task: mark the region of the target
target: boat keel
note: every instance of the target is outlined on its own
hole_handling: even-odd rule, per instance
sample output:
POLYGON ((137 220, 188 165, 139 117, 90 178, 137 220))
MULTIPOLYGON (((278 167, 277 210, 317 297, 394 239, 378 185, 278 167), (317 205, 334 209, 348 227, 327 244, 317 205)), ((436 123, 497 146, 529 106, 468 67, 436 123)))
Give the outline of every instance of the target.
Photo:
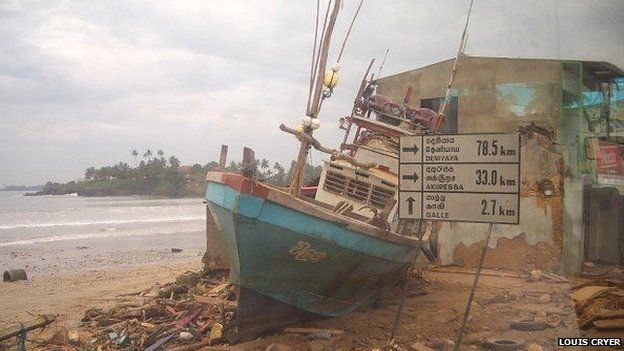
POLYGON ((246 288, 239 286, 238 304, 238 308, 236 321, 237 325, 236 342, 252 340, 267 332, 273 331, 292 324, 310 319, 322 317, 316 314, 299 309, 246 288))

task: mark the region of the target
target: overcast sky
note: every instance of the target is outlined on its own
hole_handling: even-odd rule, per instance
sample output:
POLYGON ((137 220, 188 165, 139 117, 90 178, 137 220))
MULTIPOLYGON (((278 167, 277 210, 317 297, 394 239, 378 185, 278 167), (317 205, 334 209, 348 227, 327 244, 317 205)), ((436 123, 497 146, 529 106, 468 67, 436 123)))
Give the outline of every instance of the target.
MULTIPOLYGON (((230 144, 230 158, 239 159, 243 145, 255 148, 257 156, 284 163, 296 157, 298 148, 293 138, 278 131, 279 122, 295 126, 304 115, 314 22, 315 1, 89 1, 0 1, 0 184, 39 184, 49 180, 64 181, 81 177, 86 167, 107 165, 122 160, 133 163, 130 150, 161 149, 180 158, 183 164, 204 163, 218 158, 220 144, 230 144)), ((586 59, 610 61, 624 68, 624 0, 476 0, 469 34, 468 55, 586 59)), ((318 136, 325 145, 336 146, 340 137, 336 118, 349 112, 357 86, 369 60, 375 56, 379 63, 387 47, 391 50, 382 74, 392 74, 454 57, 470 0, 365 0, 342 60, 341 81, 331 100, 324 104, 318 136)), ((332 45, 339 47, 358 0, 347 0, 342 8, 332 45)), ((313 161, 317 164, 324 156, 314 152, 313 161)), ((336 52, 331 53, 329 61, 335 60, 336 52)))

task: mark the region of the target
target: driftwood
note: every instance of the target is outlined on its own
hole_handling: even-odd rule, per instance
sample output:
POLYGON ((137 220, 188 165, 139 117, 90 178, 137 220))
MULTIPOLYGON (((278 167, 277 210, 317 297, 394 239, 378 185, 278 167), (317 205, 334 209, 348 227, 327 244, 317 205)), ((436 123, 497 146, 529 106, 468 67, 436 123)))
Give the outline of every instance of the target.
POLYGON ((196 295, 195 294, 194 299, 195 301, 202 304, 206 304, 218 306, 222 305, 226 307, 232 308, 236 308, 238 304, 234 301, 225 300, 218 298, 206 296, 196 295))
POLYGON ((597 329, 602 330, 615 330, 624 329, 624 319, 611 319, 609 320, 598 320, 593 322, 594 325, 597 329))
POLYGON ((313 146, 317 150, 324 153, 329 154, 335 159, 344 160, 355 166, 360 168, 367 169, 375 167, 377 163, 371 163, 361 162, 350 156, 342 153, 337 150, 325 147, 321 145, 319 141, 312 136, 288 127, 281 123, 279 127, 282 131, 295 135, 300 141, 306 142, 313 146))
POLYGON ((17 324, 13 326, 0 330, 0 342, 16 336, 20 335, 23 329, 29 331, 44 327, 51 323, 55 320, 55 317, 50 315, 43 315, 35 318, 35 320, 25 323, 17 324))
POLYGON ((621 319, 624 318, 624 309, 614 310, 610 310, 602 309, 600 312, 578 322, 581 329, 586 329, 590 327, 593 322, 595 324, 596 321, 603 320, 621 319))
POLYGON ((333 335, 337 335, 344 334, 343 330, 324 329, 312 328, 285 328, 284 331, 285 333, 298 334, 309 334, 323 332, 328 332, 333 335))
POLYGON ((208 351, 228 351, 232 348, 225 346, 207 346, 211 343, 207 340, 202 341, 169 349, 169 351, 193 351, 197 350, 208 351))
MULTIPOLYGON (((473 275, 476 274, 476 271, 468 269, 448 268, 431 268, 426 270, 427 271, 440 273, 459 274, 473 275)), ((511 273, 507 273, 499 272, 501 273, 491 272, 481 272, 480 275, 486 276, 490 276, 508 278, 523 278, 520 274, 511 273)))
POLYGON ((555 281, 553 282, 569 283, 569 280, 566 278, 553 273, 547 272, 542 272, 542 276, 548 280, 555 281))

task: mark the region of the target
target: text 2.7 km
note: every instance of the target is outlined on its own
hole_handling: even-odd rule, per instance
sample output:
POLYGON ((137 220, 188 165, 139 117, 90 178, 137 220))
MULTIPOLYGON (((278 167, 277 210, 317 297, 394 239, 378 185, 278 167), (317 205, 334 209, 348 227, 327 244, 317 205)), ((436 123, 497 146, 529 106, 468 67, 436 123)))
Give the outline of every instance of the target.
POLYGON ((482 199, 481 202, 481 215, 486 215, 511 216, 515 216, 516 212, 514 209, 505 209, 502 205, 498 205, 496 200, 492 199, 490 200, 482 199))

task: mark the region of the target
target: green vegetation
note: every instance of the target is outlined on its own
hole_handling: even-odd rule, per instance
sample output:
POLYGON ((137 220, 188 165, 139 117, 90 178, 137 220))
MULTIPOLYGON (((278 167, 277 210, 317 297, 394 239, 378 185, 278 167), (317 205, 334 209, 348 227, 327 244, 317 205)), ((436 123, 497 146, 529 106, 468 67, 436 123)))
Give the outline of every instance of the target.
MULTIPOLYGON (((203 165, 182 166, 178 158, 174 156, 167 157, 164 151, 158 150, 155 155, 148 148, 139 160, 139 153, 134 149, 131 153, 135 160, 134 168, 123 161, 111 166, 105 166, 100 168, 90 167, 85 170, 84 180, 72 181, 65 183, 48 182, 41 191, 25 194, 30 196, 43 195, 62 195, 76 193, 80 196, 114 196, 145 195, 175 197, 182 197, 203 196, 205 189, 205 176, 208 171, 218 169, 218 163, 213 161, 203 165)), ((287 187, 291 179, 295 163, 293 160, 288 171, 276 161, 271 168, 269 160, 264 159, 256 161, 256 175, 259 180, 275 186, 287 187)), ((321 166, 315 166, 306 165, 304 184, 313 184, 317 182, 321 172, 321 166)), ((242 169, 242 163, 231 162, 224 170, 239 173, 242 169)))
POLYGON ((42 185, 33 186, 19 185, 5 185, 4 187, 0 188, 0 191, 39 191, 43 189, 42 185))

